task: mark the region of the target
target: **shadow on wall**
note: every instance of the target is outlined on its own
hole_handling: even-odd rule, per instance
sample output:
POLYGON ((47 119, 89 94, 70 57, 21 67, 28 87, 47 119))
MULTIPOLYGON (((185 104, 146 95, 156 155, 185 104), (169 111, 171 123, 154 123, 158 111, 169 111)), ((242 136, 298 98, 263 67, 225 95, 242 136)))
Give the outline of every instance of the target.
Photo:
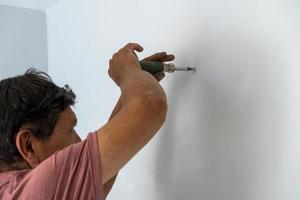
POLYGON ((219 32, 223 35, 209 35, 199 48, 187 55, 181 54, 187 64, 198 67, 196 74, 182 73, 173 74, 169 83, 171 87, 167 89, 169 105, 169 111, 166 123, 159 136, 156 159, 156 186, 162 199, 180 200, 184 199, 195 200, 201 199, 212 200, 236 200, 257 199, 256 196, 276 197, 274 189, 280 183, 275 175, 280 161, 277 157, 280 153, 282 146, 282 139, 284 115, 285 111, 280 98, 284 89, 284 78, 279 79, 281 74, 280 70, 281 63, 273 64, 276 51, 271 55, 272 47, 263 46, 265 43, 256 38, 236 36, 219 32), (274 146, 278 147, 275 151, 274 146))
POLYGON ((201 120, 196 123, 200 118, 201 107, 196 107, 194 103, 198 101, 200 105, 202 100, 200 95, 201 87, 199 87, 197 92, 196 87, 190 86, 195 78, 195 74, 189 73, 184 74, 176 74, 168 91, 169 109, 166 125, 160 134, 159 142, 159 146, 157 150, 157 156, 156 161, 157 165, 156 172, 157 187, 160 194, 162 195, 160 199, 172 199, 176 200, 189 199, 197 199, 200 197, 194 192, 198 190, 197 185, 198 180, 202 178, 200 176, 202 166, 201 161, 194 155, 201 156, 196 152, 203 152, 203 142, 199 133, 201 130, 201 120), (195 93, 191 96, 187 88, 195 93), (186 107, 195 108, 192 112, 186 107), (191 144, 189 140, 194 140, 191 144), (182 110, 187 108, 187 111, 182 110), (200 145, 193 145, 196 143, 200 145), (198 173, 194 174, 196 170, 198 173))

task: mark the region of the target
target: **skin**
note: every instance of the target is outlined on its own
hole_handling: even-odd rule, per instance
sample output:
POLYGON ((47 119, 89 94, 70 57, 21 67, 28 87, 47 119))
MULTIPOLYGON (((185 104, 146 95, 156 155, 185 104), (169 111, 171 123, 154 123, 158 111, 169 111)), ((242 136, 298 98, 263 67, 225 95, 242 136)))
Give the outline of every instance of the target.
POLYGON ((100 147, 100 151, 102 162, 102 181, 105 183, 115 176, 115 175, 141 148, 149 142, 149 141, 161 127, 165 120, 167 111, 167 99, 164 90, 153 76, 146 72, 142 71, 134 51, 139 51, 140 53, 143 49, 140 45, 132 43, 127 45, 116 53, 115 53, 110 61, 109 74, 110 76, 121 89, 121 109, 113 119, 97 131, 98 135, 98 143, 100 147))
MULTIPOLYGON (((137 44, 130 43, 116 53, 110 61, 109 75, 121 89, 121 95, 107 123, 97 131, 98 137, 98 143, 101 148, 99 151, 102 162, 102 181, 106 196, 108 195, 116 179, 118 172, 154 135, 164 122, 166 114, 166 98, 164 93, 158 82, 164 78, 165 73, 157 73, 154 77, 140 69, 137 57, 134 51, 142 51, 142 47, 137 44), (132 121, 128 122, 128 119, 132 119, 132 121)), ((34 168, 54 153, 68 146, 81 141, 74 128, 77 122, 76 115, 69 106, 66 110, 61 113, 56 124, 52 134, 47 141, 41 141, 35 137, 25 125, 19 131, 16 138, 16 145, 25 162, 20 162, 18 167, 19 169, 30 168, 34 168)), ((174 60, 175 57, 164 52, 160 52, 146 58, 143 60, 164 62, 174 60)))

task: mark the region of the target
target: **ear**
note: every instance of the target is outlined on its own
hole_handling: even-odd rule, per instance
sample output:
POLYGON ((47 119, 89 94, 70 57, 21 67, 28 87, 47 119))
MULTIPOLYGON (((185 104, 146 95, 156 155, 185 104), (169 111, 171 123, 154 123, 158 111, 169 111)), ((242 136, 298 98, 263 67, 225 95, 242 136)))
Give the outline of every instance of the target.
POLYGON ((22 156, 24 160, 28 163, 31 168, 33 168, 37 166, 40 163, 39 158, 36 151, 35 152, 34 143, 34 137, 31 131, 30 130, 22 129, 24 130, 19 130, 19 131, 16 137, 16 145, 18 150, 22 156))

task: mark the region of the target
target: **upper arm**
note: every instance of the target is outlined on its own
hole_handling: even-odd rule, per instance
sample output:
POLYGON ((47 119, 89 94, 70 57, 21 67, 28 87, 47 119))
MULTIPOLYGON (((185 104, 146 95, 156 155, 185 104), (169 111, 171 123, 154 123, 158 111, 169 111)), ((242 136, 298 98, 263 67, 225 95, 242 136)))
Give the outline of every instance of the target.
POLYGON ((123 106, 119 113, 104 126, 98 130, 98 141, 102 164, 102 182, 105 183, 111 178, 153 137, 153 136, 159 129, 165 120, 167 108, 166 100, 159 97, 143 96, 145 97, 137 97, 123 106))

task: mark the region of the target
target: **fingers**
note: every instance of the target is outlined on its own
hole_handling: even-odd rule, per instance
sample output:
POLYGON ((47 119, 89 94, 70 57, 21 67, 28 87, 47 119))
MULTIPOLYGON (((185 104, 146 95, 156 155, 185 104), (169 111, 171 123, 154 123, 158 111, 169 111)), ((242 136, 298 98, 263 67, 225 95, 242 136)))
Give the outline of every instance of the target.
POLYGON ((150 61, 157 61, 162 62, 171 61, 175 59, 175 56, 171 54, 167 54, 166 52, 160 52, 158 53, 157 53, 146 58, 143 60, 150 61))
POLYGON ((141 66, 140 66, 138 58, 135 52, 135 51, 139 51, 139 52, 143 50, 143 47, 136 43, 129 43, 113 55, 109 62, 109 68, 108 73, 109 75, 114 81, 119 86, 124 77, 126 77, 124 74, 128 73, 128 68, 139 70, 141 70, 141 66))
POLYGON ((159 72, 155 74, 154 77, 159 81, 160 81, 165 77, 165 73, 163 72, 159 72))
POLYGON ((167 55, 159 61, 163 62, 172 61, 175 59, 175 56, 171 54, 170 54, 168 55, 167 55))
POLYGON ((161 52, 157 53, 146 58, 145 59, 145 60, 150 61, 159 61, 164 58, 167 54, 166 52, 161 52))
POLYGON ((136 51, 141 52, 143 51, 143 47, 136 43, 129 43, 122 48, 124 49, 128 49, 132 51, 136 51))

